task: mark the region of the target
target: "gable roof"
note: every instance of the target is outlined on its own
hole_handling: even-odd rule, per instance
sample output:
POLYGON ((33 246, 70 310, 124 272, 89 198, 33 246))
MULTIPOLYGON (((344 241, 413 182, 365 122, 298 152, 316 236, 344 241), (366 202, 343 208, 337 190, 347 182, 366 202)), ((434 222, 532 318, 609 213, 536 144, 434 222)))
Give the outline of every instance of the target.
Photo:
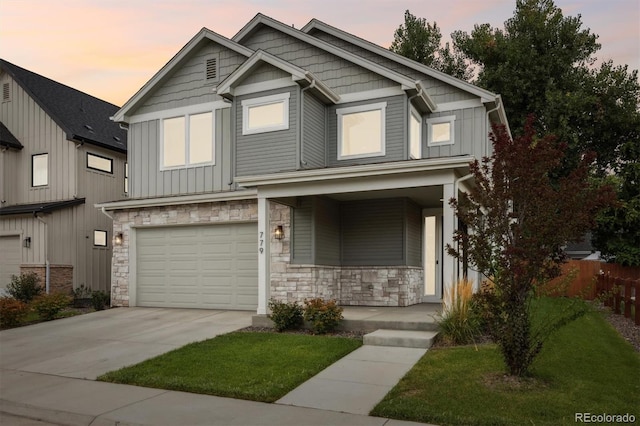
POLYGON ((127 114, 138 106, 152 91, 157 86, 170 76, 172 71, 184 61, 188 58, 191 53, 203 42, 208 41, 212 41, 249 58, 254 52, 254 51, 208 29, 204 27, 166 64, 132 97, 113 115, 112 120, 116 122, 125 122, 127 114))
POLYGON ((0 68, 9 74, 62 129, 66 133, 69 140, 74 140, 125 153, 127 149, 127 136, 125 131, 117 124, 110 121, 109 117, 118 110, 117 106, 25 69, 4 60, 0 59, 0 68))
POLYGON ((457 88, 468 92, 482 98, 482 102, 488 102, 495 101, 496 94, 432 68, 398 54, 368 41, 327 24, 314 18, 299 31, 307 34, 315 29, 319 30, 364 49, 406 66, 457 88))
POLYGON ((404 75, 340 48, 280 22, 263 14, 259 13, 231 39, 240 44, 262 25, 268 26, 330 53, 398 83, 402 86, 403 90, 416 90, 431 111, 435 111, 437 106, 427 93, 416 87, 417 82, 404 75))
POLYGON ((16 138, 2 122, 0 122, 0 146, 4 146, 6 147, 18 149, 22 149, 23 147, 19 140, 16 138))
POLYGON ((259 49, 255 53, 226 78, 217 88, 217 94, 224 97, 233 96, 233 87, 261 63, 267 63, 290 74, 293 81, 305 86, 312 86, 312 90, 325 102, 336 103, 340 100, 340 96, 334 92, 311 73, 269 53, 259 49))

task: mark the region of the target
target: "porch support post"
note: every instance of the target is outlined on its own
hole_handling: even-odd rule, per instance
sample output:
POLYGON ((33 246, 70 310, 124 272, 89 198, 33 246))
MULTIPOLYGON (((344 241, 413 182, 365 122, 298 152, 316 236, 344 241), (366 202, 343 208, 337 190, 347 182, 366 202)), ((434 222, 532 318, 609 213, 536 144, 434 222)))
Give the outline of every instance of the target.
POLYGON ((443 290, 445 290, 453 284, 457 279, 456 259, 446 253, 446 249, 447 245, 455 247, 453 238, 453 234, 455 230, 455 214, 454 210, 449 204, 449 200, 454 197, 454 183, 443 184, 443 217, 442 221, 443 235, 443 247, 444 253, 442 261, 443 279, 443 290))
POLYGON ((259 195, 258 198, 258 285, 258 303, 257 314, 267 315, 267 309, 270 290, 270 239, 271 241, 269 202, 267 198, 259 195))

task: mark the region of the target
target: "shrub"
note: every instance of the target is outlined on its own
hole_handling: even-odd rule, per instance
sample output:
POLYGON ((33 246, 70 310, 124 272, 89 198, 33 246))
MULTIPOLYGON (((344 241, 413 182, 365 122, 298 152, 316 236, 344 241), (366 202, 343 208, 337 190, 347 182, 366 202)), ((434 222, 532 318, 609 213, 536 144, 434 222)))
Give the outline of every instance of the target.
POLYGON ((74 307, 82 307, 86 306, 87 300, 91 298, 92 290, 88 287, 82 284, 72 291, 73 303, 74 307))
POLYGON ((440 327, 440 338, 449 343, 456 344, 465 344, 472 343, 476 337, 481 334, 480 319, 474 310, 472 301, 473 289, 473 285, 471 281, 463 278, 446 290, 443 300, 443 310, 437 321, 440 327))
POLYGON ((91 305, 96 311, 103 310, 110 305, 110 294, 104 291, 100 290, 95 291, 91 292, 91 305))
POLYGON ((37 274, 30 272, 32 273, 22 274, 20 276, 12 275, 11 281, 6 288, 7 293, 14 298, 24 303, 28 303, 43 292, 43 289, 40 285, 40 279, 37 274))
POLYGON ((304 304, 304 320, 309 321, 315 334, 322 334, 333 331, 339 324, 343 317, 343 308, 338 306, 335 300, 324 301, 321 297, 309 300, 305 299, 304 304))
POLYGON ((12 297, 8 297, 0 297, 0 325, 12 327, 20 324, 29 311, 28 305, 23 302, 12 297))
POLYGON ((271 311, 269 317, 274 323, 276 330, 280 332, 289 329, 296 329, 302 326, 303 322, 303 311, 301 306, 296 302, 283 302, 271 299, 269 303, 269 307, 271 311))
POLYGON ((72 301, 72 297, 63 293, 54 293, 50 294, 44 294, 37 297, 32 304, 33 307, 43 320, 53 320, 59 312, 69 306, 72 301))

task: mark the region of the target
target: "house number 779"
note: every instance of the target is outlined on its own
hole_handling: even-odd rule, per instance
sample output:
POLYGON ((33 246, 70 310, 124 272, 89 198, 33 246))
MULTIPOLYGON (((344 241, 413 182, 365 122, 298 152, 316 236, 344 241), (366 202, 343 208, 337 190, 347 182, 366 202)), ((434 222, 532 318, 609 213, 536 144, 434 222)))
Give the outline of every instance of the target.
POLYGON ((262 232, 259 232, 259 253, 262 254, 264 253, 264 249, 263 244, 264 246, 264 241, 263 236, 264 238, 264 232, 260 231, 262 232))

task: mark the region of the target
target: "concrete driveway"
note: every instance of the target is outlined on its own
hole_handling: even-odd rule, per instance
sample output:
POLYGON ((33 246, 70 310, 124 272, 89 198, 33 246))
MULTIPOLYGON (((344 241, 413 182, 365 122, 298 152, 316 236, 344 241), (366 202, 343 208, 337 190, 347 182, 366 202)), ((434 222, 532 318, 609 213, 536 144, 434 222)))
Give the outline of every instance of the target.
POLYGON ((232 311, 150 308, 117 308, 0 332, 0 369, 11 370, 93 380, 100 375, 109 371, 134 364, 193 342, 207 339, 251 325, 252 311, 232 311))

